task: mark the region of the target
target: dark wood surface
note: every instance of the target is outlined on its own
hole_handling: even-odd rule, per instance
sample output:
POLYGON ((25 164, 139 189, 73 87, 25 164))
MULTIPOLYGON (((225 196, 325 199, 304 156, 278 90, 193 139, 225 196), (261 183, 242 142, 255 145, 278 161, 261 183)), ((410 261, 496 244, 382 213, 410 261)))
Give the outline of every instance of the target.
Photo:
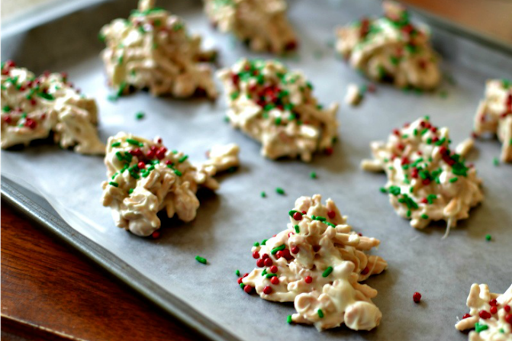
POLYGON ((111 341, 152 340, 200 340, 201 338, 161 310, 149 303, 125 285, 114 278, 61 241, 55 238, 35 224, 25 218, 12 208, 2 203, 1 210, 1 253, 2 261, 1 306, 2 340, 107 340, 111 341))

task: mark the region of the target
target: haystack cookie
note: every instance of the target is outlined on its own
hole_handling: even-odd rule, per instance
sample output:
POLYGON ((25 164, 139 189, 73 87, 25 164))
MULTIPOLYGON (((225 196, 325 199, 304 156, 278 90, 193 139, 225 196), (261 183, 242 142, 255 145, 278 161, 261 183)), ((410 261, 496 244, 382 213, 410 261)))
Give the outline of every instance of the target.
POLYGON ((324 109, 313 96, 313 87, 300 72, 291 72, 281 63, 274 61, 252 60, 242 59, 230 68, 222 70, 218 74, 223 83, 229 107, 227 115, 232 126, 240 129, 248 135, 262 143, 261 154, 271 159, 286 157, 294 158, 298 156, 304 161, 309 162, 314 152, 321 150, 331 153, 333 144, 337 136, 338 123, 336 119, 338 104, 334 102, 328 109, 324 109))
POLYGON ((475 328, 469 334, 469 341, 508 341, 512 340, 512 284, 504 294, 498 294, 490 293, 487 284, 472 284, 466 305, 470 308, 470 312, 464 315, 462 319, 455 326, 456 329, 462 331, 475 328))
POLYGON ((502 144, 501 159, 504 162, 512 162, 512 82, 507 80, 488 80, 486 86, 485 99, 480 102, 475 118, 475 134, 479 135, 485 133, 491 133, 496 134, 499 140, 502 144))
POLYGON ((283 0, 205 0, 204 3, 206 13, 214 25, 222 32, 231 32, 239 39, 247 43, 252 50, 259 51, 268 51, 279 54, 286 51, 295 50, 297 47, 297 38, 286 17, 287 3, 283 0))
POLYGON ((384 0, 383 5, 385 17, 376 19, 365 19, 345 27, 338 28, 336 33, 337 37, 336 48, 339 53, 348 60, 352 67, 362 72, 372 79, 378 81, 388 81, 401 88, 406 87, 412 87, 420 89, 433 89, 438 85, 441 79, 441 75, 438 65, 438 57, 430 45, 430 34, 427 27, 412 24, 407 11, 402 5, 384 0))
POLYGON ((160 8, 154 7, 154 0, 140 0, 138 10, 133 11, 128 20, 122 19, 116 19, 101 29, 100 38, 105 41, 107 46, 102 55, 110 85, 114 88, 118 95, 129 93, 131 88, 140 89, 148 89, 153 96, 166 95, 183 98, 188 97, 205 92, 209 98, 215 98, 217 94, 209 66, 199 63, 203 61, 210 61, 215 58, 215 53, 211 51, 204 51, 200 50, 201 38, 197 35, 188 35, 185 23, 182 19, 160 8))
POLYGON ((170 219, 176 214, 180 220, 188 222, 194 219, 199 206, 199 202, 195 194, 199 186, 214 190, 218 188, 220 184, 212 177, 218 172, 224 170, 226 166, 233 167, 238 165, 238 148, 235 144, 225 148, 216 147, 215 158, 208 160, 205 165, 195 167, 187 160, 188 156, 181 152, 167 150, 159 137, 152 141, 121 132, 115 136, 109 138, 105 160, 107 168, 107 176, 111 179, 102 183, 103 192, 102 203, 112 209, 112 216, 117 226, 126 229, 139 236, 147 236, 151 235, 160 228, 161 222, 156 213, 164 209, 170 219))
MULTIPOLYGON (((432 221, 445 220, 447 224, 446 238, 451 227, 455 227, 458 220, 467 218, 469 210, 483 200, 483 194, 481 188, 482 181, 478 177, 474 167, 466 165, 463 155, 451 151, 449 146, 450 142, 448 128, 437 128, 431 124, 429 118, 425 117, 406 125, 400 129, 395 129, 386 142, 371 142, 371 148, 374 159, 370 160, 364 160, 361 165, 362 169, 370 171, 385 171, 388 178, 386 186, 380 190, 389 194, 390 203, 401 217, 411 220, 411 226, 418 228, 424 228, 432 221)), ((466 141, 457 149, 465 152, 469 150, 470 142, 466 141)))
POLYGON ((387 263, 382 258, 364 253, 381 244, 379 240, 359 235, 351 230, 351 226, 346 223, 347 217, 341 215, 334 202, 329 198, 323 206, 320 194, 312 197, 301 197, 296 201, 294 209, 289 212, 290 220, 287 229, 267 240, 254 244, 252 254, 257 266, 252 272, 239 280, 245 292, 250 293, 255 289, 262 299, 280 302, 293 302, 297 312, 288 318, 289 322, 312 324, 320 331, 340 326, 344 323, 349 328, 355 330, 370 330, 379 325, 382 315, 371 299, 377 295, 377 291, 364 284, 359 284, 371 275, 379 274, 387 268, 387 263))
POLYGON ((105 154, 105 145, 99 140, 96 126, 98 122, 96 102, 92 99, 84 96, 68 82, 66 73, 51 73, 47 72, 36 78, 34 74, 25 68, 19 68, 10 60, 1 65, 1 98, 2 102, 1 145, 3 149, 20 144, 27 145, 34 140, 48 138, 53 132, 54 141, 64 148, 73 148, 75 152, 86 154, 105 154))

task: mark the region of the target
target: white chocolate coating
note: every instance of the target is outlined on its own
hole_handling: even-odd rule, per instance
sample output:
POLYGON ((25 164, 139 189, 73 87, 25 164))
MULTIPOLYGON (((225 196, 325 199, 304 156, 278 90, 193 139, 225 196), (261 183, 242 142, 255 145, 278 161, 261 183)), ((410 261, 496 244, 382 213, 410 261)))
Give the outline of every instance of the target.
POLYGON ((512 284, 504 294, 489 293, 488 285, 484 284, 472 284, 466 305, 470 308, 469 317, 464 318, 455 325, 456 329, 462 331, 475 328, 475 330, 469 332, 469 341, 512 341, 512 322, 507 322, 507 314, 509 321, 512 321, 512 284), (497 309, 493 315, 491 309, 497 309))
POLYGON ((438 57, 430 45, 430 35, 427 27, 415 26, 410 22, 408 13, 403 6, 389 1, 383 1, 385 17, 376 19, 366 19, 348 26, 337 29, 336 33, 337 37, 336 50, 347 59, 352 67, 363 72, 370 78, 379 81, 391 81, 397 87, 412 87, 420 89, 433 89, 438 85, 441 79, 441 75, 438 65, 438 57))
POLYGON ((418 228, 424 228, 432 221, 443 220, 447 222, 447 234, 450 227, 455 227, 458 220, 467 218, 469 210, 483 200, 483 194, 481 190, 481 179, 477 177, 475 168, 464 164, 463 156, 450 151, 449 129, 433 127, 428 118, 420 118, 412 123, 394 131, 389 137, 387 142, 371 142, 371 148, 374 160, 364 160, 361 165, 364 170, 373 171, 385 171, 388 178, 386 186, 390 201, 396 212, 402 217, 411 220, 411 226, 418 228))
POLYGON ((337 134, 338 123, 336 117, 338 105, 334 103, 327 109, 322 109, 312 93, 312 86, 300 72, 289 72, 284 65, 275 61, 250 60, 242 59, 230 68, 221 70, 218 74, 223 83, 229 108, 227 115, 232 126, 240 129, 248 135, 262 143, 261 154, 271 159, 286 157, 294 158, 298 156, 304 161, 309 162, 314 152, 320 150, 332 150, 332 146, 337 134))
POLYGON ((485 98, 481 101, 476 114, 474 124, 476 134, 489 133, 496 134, 499 140, 502 144, 501 157, 502 162, 512 162, 512 82, 505 80, 489 80, 486 84, 485 98))
POLYGON ((12 62, 7 62, 2 66, 1 87, 2 112, 1 133, 1 145, 3 149, 20 144, 28 145, 31 141, 46 138, 53 132, 55 141, 63 148, 73 148, 75 152, 86 154, 105 154, 105 145, 99 140, 96 127, 98 122, 96 101, 82 95, 68 83, 65 75, 56 73, 46 73, 36 78, 33 73, 24 68, 16 68, 12 62))
POLYGON ((198 62, 205 61, 211 61, 215 56, 214 51, 200 51, 201 38, 197 35, 188 35, 184 21, 162 9, 154 7, 154 0, 140 0, 138 10, 131 14, 128 20, 118 18, 102 28, 100 36, 105 42, 107 46, 102 55, 110 85, 117 91, 118 95, 130 92, 130 87, 141 89, 148 88, 152 95, 156 96, 169 94, 175 97, 183 98, 192 96, 198 92, 204 91, 209 98, 216 98, 217 92, 212 77, 210 68, 206 65, 198 62))
POLYGON ((290 222, 287 228, 265 242, 252 248, 253 256, 256 251, 259 258, 272 260, 272 264, 257 268, 241 280, 244 284, 255 288, 261 298, 272 301, 285 302, 293 302, 297 313, 292 316, 292 321, 297 323, 314 324, 319 331, 337 327, 344 323, 353 330, 370 330, 379 325, 381 313, 370 299, 377 295, 377 291, 359 282, 366 280, 370 275, 379 274, 387 268, 387 263, 380 257, 364 253, 379 245, 379 241, 373 238, 360 236, 351 230, 351 226, 346 223, 346 217, 342 216, 333 201, 329 199, 322 205, 320 194, 312 197, 301 197, 296 201, 294 209, 290 213, 290 222), (272 283, 273 273, 277 275, 278 283, 272 283), (295 211, 300 215, 299 221, 294 218, 295 211), (265 293, 266 287, 271 287, 271 293, 265 293), (276 248, 282 249, 275 253, 276 248), (328 267, 333 271, 328 273, 328 267), (274 272, 273 266, 278 270, 274 272))
POLYGON ((231 32, 239 39, 243 41, 247 41, 251 49, 257 51, 270 51, 274 53, 279 54, 289 50, 294 50, 297 46, 297 38, 286 17, 287 3, 283 0, 205 0, 204 3, 205 12, 212 22, 223 33, 231 32))
POLYGON ((120 132, 115 136, 109 138, 105 160, 109 180, 102 183, 103 193, 102 204, 111 208, 114 221, 117 226, 126 229, 139 236, 148 236, 160 228, 161 222, 156 213, 165 209, 167 216, 171 219, 176 213, 180 220, 188 222, 194 219, 200 203, 195 194, 199 186, 213 190, 217 189, 219 185, 213 177, 219 170, 217 165, 222 169, 225 165, 224 159, 230 157, 230 165, 238 166, 238 147, 226 148, 232 155, 220 155, 217 160, 209 160, 207 166, 195 167, 187 160, 187 156, 180 152, 167 150, 158 138, 153 142, 145 139, 120 132), (144 169, 138 166, 141 160, 144 164, 144 169))
POLYGON ((345 103, 354 106, 359 105, 363 98, 363 94, 361 91, 359 86, 355 84, 349 84, 347 88, 347 92, 345 96, 345 103))

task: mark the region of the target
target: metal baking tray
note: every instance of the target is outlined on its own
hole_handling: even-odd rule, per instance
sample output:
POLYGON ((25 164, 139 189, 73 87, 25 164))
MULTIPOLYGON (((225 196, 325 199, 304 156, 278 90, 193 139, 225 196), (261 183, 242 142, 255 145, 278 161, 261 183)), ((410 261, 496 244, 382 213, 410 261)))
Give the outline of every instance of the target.
MULTIPOLYGON (((195 330, 214 340, 296 339, 397 340, 464 340, 468 337, 452 327, 466 311, 465 302, 471 283, 488 283, 493 292, 503 292, 511 283, 512 275, 506 255, 510 253, 512 216, 512 169, 510 165, 493 166, 493 159, 499 155, 500 144, 492 139, 481 141, 469 156, 484 181, 485 201, 443 241, 444 226, 436 223, 424 230, 416 230, 393 212, 386 197, 377 190, 386 182, 384 174, 370 174, 359 170, 359 162, 370 155, 369 144, 371 140, 385 139, 392 128, 428 114, 434 124, 449 127, 455 145, 471 133, 473 116, 483 92, 486 79, 512 77, 512 48, 416 11, 416 19, 431 23, 434 46, 443 58, 442 67, 447 76, 439 90, 431 93, 407 93, 387 85, 377 85, 377 93, 367 95, 361 106, 354 108, 342 104, 339 112, 340 136, 332 156, 317 155, 309 165, 296 160, 267 161, 259 155, 259 145, 223 122, 226 106, 223 98, 214 103, 199 99, 189 101, 153 97, 143 92, 124 97, 113 103, 107 101, 108 89, 98 55, 103 47, 96 37, 101 26, 115 18, 127 17, 137 0, 97 3, 49 22, 39 16, 34 23, 29 16, 2 37, 2 60, 11 59, 37 73, 47 70, 68 72, 71 81, 85 93, 97 99, 100 111, 100 135, 103 140, 123 129, 148 138, 160 134, 166 144, 189 154, 192 161, 203 159, 205 150, 215 143, 237 142, 241 147, 241 166, 238 172, 221 177, 221 189, 216 194, 200 193, 201 206, 196 220, 188 224, 164 219, 161 239, 155 240, 138 238, 114 226, 108 208, 102 208, 100 183, 106 178, 102 158, 78 155, 51 145, 39 144, 23 150, 2 151, 2 197, 50 231, 56 234, 155 303, 195 330), (293 312, 293 305, 268 302, 246 294, 237 287, 235 269, 248 273, 255 265, 250 252, 251 245, 285 228, 288 212, 297 197, 317 193, 333 198, 355 230, 381 240, 381 248, 374 252, 388 261, 389 270, 365 282, 380 292, 374 301, 383 313, 382 324, 371 332, 355 332, 343 327, 320 333, 310 326, 286 325, 286 316, 293 312), (411 297, 416 290, 423 294, 422 304, 414 304, 411 297), (198 254, 209 259, 206 267, 193 260, 198 254), (134 119, 136 111, 145 111, 146 117, 141 122, 134 119), (284 188, 287 195, 281 196, 274 192, 276 187, 284 188), (318 179, 308 178, 311 171, 318 173, 318 179), (260 191, 267 191, 267 198, 260 198, 260 191), (494 237, 489 243, 485 239, 487 233, 494 237)), ((323 104, 342 102, 348 83, 365 84, 369 83, 335 56, 332 46, 334 28, 364 16, 381 14, 380 3, 372 0, 292 0, 288 15, 300 38, 301 46, 297 55, 281 59, 294 69, 302 69, 315 86, 315 94, 323 104)), ((161 1, 157 4, 185 18, 191 31, 203 35, 205 46, 218 48, 221 64, 227 66, 242 57, 272 57, 250 52, 232 37, 214 31, 203 14, 200 1, 161 1)))

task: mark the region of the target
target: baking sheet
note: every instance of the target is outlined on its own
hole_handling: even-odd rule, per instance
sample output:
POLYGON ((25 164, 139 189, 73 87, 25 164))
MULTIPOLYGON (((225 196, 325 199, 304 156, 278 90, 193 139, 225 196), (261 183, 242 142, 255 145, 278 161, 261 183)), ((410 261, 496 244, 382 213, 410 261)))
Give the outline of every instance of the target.
MULTIPOLYGON (((108 208, 101 207, 101 183, 106 177, 102 158, 83 156, 51 146, 36 146, 19 151, 2 151, 2 174, 9 179, 40 192, 72 227, 119 258, 167 291, 179 297, 223 328, 245 340, 278 338, 284 336, 297 339, 334 339, 342 336, 347 340, 397 340, 468 339, 452 327, 465 311, 465 302, 471 283, 488 283, 493 292, 504 292, 512 280, 508 258, 512 237, 509 231, 512 220, 512 170, 510 165, 493 166, 493 158, 499 155, 500 144, 493 140, 481 142, 469 156, 484 180, 485 202, 471 212, 471 217, 442 241, 444 226, 437 224, 421 232, 410 227, 407 221, 396 216, 384 195, 377 190, 386 182, 385 175, 359 171, 359 162, 370 155, 369 142, 376 139, 385 139, 392 128, 428 114, 435 125, 450 127, 452 140, 456 143, 466 138, 471 130, 473 114, 482 95, 486 78, 512 76, 511 56, 490 50, 446 32, 433 29, 436 47, 444 57, 443 69, 457 81, 455 86, 446 81, 441 88, 449 95, 405 93, 389 86, 378 85, 377 93, 368 95, 360 107, 354 108, 342 104, 339 112, 340 138, 332 156, 317 155, 310 165, 293 160, 271 161, 259 156, 259 145, 223 122, 226 105, 224 101, 156 99, 143 91, 111 103, 106 99, 109 92, 98 56, 102 46, 95 38, 100 26, 117 17, 126 17, 137 1, 117 1, 79 12, 11 39, 2 39, 3 60, 11 58, 37 72, 45 70, 68 71, 70 79, 88 95, 96 97, 100 110, 100 135, 103 140, 121 130, 150 138, 160 134, 168 147, 186 152, 192 161, 204 161, 204 153, 212 144, 234 142, 240 144, 242 166, 238 172, 221 177, 221 189, 215 194, 204 192, 200 194, 201 205, 196 221, 186 224, 176 220, 163 219, 162 238, 155 240, 138 238, 114 226, 108 208), (254 295, 248 296, 238 288, 234 271, 248 272, 255 266, 250 251, 251 245, 284 229, 288 220, 287 213, 297 197, 317 193, 334 200, 355 230, 381 240, 381 248, 375 252, 389 262, 389 270, 365 282, 380 291, 374 301, 383 313, 381 325, 371 332, 354 332, 344 327, 319 334, 313 327, 285 324, 286 316, 294 312, 292 305, 267 302, 254 295), (416 290, 423 294, 422 304, 415 305, 410 298, 416 290), (209 259, 206 267, 193 259, 198 254, 209 259), (145 120, 137 121, 134 114, 140 110, 146 113, 145 120), (274 192, 275 187, 285 188, 286 196, 280 196, 274 192), (318 180, 309 179, 310 171, 318 173, 318 180), (485 234, 493 235, 493 241, 485 242, 485 234), (260 191, 267 191, 267 199, 260 198, 260 191)), ((315 94, 323 104, 342 102, 348 82, 363 84, 365 80, 336 57, 328 45, 333 39, 333 28, 365 15, 381 13, 379 3, 369 0, 347 1, 322 1, 294 0, 288 14, 302 41, 298 56, 283 60, 292 68, 301 68, 315 86, 315 94)), ((221 54, 221 64, 229 65, 241 57, 269 57, 265 55, 251 53, 231 37, 211 30, 198 1, 161 2, 157 5, 170 9, 185 18, 191 31, 203 34, 206 46, 216 46, 221 54)))

